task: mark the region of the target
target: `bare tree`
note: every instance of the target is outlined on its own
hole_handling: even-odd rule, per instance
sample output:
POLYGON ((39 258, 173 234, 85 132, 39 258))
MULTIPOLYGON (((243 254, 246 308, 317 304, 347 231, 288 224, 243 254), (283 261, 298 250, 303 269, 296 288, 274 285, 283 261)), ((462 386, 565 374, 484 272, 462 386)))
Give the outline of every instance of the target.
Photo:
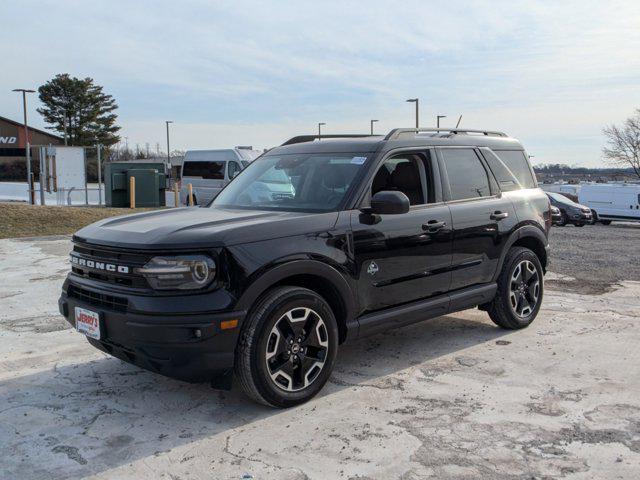
POLYGON ((619 165, 630 166, 634 171, 636 175, 640 178, 640 109, 636 109, 635 114, 627 119, 625 121, 621 127, 613 125, 604 128, 603 132, 606 138, 607 145, 603 149, 603 155, 605 159, 611 163, 619 165))

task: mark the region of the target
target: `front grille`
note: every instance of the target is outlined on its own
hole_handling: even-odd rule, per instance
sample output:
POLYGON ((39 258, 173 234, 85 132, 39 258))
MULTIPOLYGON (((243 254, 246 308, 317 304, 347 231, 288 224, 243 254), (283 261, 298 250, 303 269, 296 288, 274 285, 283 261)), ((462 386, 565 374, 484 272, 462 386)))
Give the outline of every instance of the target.
POLYGON ((97 307, 113 310, 120 312, 126 312, 128 305, 127 298, 95 292, 75 285, 69 285, 67 292, 68 296, 97 307))
POLYGON ((128 274, 116 271, 113 272, 78 264, 72 263, 72 269, 73 273, 84 278, 117 285, 138 288, 149 288, 148 284, 145 278, 141 275, 134 273, 135 268, 144 266, 151 257, 146 254, 133 253, 84 244, 74 244, 73 255, 78 258, 95 263, 110 264, 127 266, 129 270, 128 274))

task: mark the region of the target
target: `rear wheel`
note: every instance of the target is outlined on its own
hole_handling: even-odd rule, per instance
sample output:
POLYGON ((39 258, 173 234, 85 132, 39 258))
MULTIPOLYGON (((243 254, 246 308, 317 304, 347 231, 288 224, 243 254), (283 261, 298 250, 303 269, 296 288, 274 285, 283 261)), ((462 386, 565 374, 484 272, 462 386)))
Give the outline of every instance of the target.
POLYGON ((236 374, 245 393, 256 401, 271 406, 285 408, 305 402, 317 394, 329 378, 337 354, 338 338, 337 324, 331 308, 321 296, 310 290, 298 287, 278 287, 267 293, 258 303, 243 326, 236 353, 236 374))
POLYGON ((493 322, 504 329, 519 329, 528 326, 536 317, 540 308, 543 296, 543 271, 539 260, 533 251, 523 247, 514 247, 509 250, 505 259, 498 281, 498 289, 495 297, 489 305, 488 312, 493 322))

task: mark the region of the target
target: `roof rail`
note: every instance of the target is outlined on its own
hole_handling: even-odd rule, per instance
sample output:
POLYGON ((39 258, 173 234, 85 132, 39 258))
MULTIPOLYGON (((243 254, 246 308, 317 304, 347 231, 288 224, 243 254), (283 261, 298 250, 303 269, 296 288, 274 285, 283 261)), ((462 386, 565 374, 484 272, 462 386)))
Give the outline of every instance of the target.
POLYGON ((398 139, 401 135, 411 133, 417 134, 422 133, 435 133, 444 132, 454 134, 481 134, 487 136, 507 137, 507 133, 496 131, 479 130, 465 129, 436 128, 397 128, 392 130, 386 135, 385 140, 393 140, 398 139))
POLYGON ((329 138, 358 138, 365 137, 378 136, 380 135, 362 134, 324 134, 320 135, 302 135, 294 137, 288 140, 281 145, 282 146, 290 145, 300 143, 311 142, 311 141, 329 138))

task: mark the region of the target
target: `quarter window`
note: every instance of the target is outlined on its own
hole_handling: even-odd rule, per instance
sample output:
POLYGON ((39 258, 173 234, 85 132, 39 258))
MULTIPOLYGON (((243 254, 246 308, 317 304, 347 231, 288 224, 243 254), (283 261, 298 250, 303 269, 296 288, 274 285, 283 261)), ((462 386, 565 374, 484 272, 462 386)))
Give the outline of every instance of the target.
POLYGON ((452 200, 458 200, 475 198, 489 196, 491 195, 488 177, 484 167, 473 150, 461 148, 441 149, 445 166, 447 173, 452 200))
POLYGON ((536 184, 531 170, 529 166, 529 162, 522 150, 499 150, 501 151, 493 151, 511 171, 523 188, 535 188, 536 184))

